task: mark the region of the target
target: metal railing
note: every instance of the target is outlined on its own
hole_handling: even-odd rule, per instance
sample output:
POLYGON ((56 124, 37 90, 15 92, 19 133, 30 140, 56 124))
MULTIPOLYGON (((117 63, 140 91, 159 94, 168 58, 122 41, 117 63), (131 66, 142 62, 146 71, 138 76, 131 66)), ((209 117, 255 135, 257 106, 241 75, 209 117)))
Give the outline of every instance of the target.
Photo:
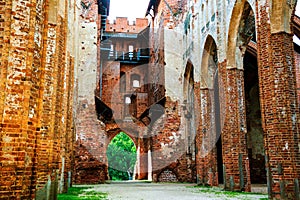
POLYGON ((101 59, 119 61, 133 61, 142 62, 149 61, 150 56, 149 53, 149 48, 143 49, 137 49, 137 51, 129 52, 112 50, 108 48, 102 47, 101 48, 101 59))

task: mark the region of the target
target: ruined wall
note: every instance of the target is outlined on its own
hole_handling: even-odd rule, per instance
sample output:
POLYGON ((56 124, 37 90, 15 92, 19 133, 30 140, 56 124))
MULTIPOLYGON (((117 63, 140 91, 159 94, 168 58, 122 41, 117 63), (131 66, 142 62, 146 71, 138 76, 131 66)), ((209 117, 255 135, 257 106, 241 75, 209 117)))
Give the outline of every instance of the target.
MULTIPOLYGON (((297 111, 298 107, 295 101, 296 82, 295 67, 294 63, 290 24, 291 20, 291 11, 295 5, 291 2, 267 1, 256 2, 256 1, 188 1, 184 13, 177 13, 172 1, 162 2, 158 5, 156 16, 153 21, 154 31, 151 39, 154 45, 154 50, 162 48, 162 51, 154 51, 153 60, 158 64, 160 59, 164 60, 165 81, 167 101, 166 110, 177 101, 180 106, 184 97, 183 82, 183 75, 187 59, 195 66, 194 74, 196 82, 200 80, 200 86, 204 84, 206 76, 214 75, 201 70, 210 63, 202 62, 205 51, 206 38, 210 37, 215 40, 217 47, 219 79, 220 111, 222 117, 220 123, 222 132, 221 137, 223 146, 217 149, 211 148, 211 152, 202 157, 205 145, 209 147, 210 135, 206 133, 214 119, 213 110, 206 109, 212 102, 210 91, 202 90, 195 93, 200 96, 197 102, 201 106, 197 138, 198 162, 201 166, 197 169, 197 174, 202 184, 212 185, 225 180, 224 187, 229 190, 251 190, 250 183, 251 174, 254 182, 263 180, 267 175, 273 178, 268 180, 269 194, 275 198, 292 197, 299 195, 296 190, 292 190, 293 185, 297 188, 299 174, 295 166, 298 161, 299 156, 297 144, 299 139, 291 130, 298 130, 299 123, 294 120, 298 117, 297 111), (245 81, 245 67, 243 63, 245 52, 251 38, 258 47, 257 51, 259 86, 260 94, 251 92, 253 79, 245 81), (276 140, 281 145, 280 152, 271 140, 276 132, 284 135, 280 141, 276 140), (290 162, 281 160, 285 155, 291 156, 294 160, 290 162), (264 158, 266 154, 267 172, 264 172, 264 158), (283 73, 289 79, 285 82, 281 78, 283 73), (285 97, 281 98, 272 91, 277 91, 285 97), (222 151, 223 158, 219 159, 218 151, 222 151), (246 106, 252 98, 251 109, 246 106), (164 46, 157 44, 162 38, 164 46), (254 111, 256 115, 263 115, 250 118, 254 111), (224 173, 222 179, 218 178, 219 173, 224 173), (215 170, 216 174, 211 174, 208 170, 215 170), (276 180, 282 180, 280 184, 272 182, 276 180), (288 176, 283 182, 283 173, 288 176), (272 98, 277 100, 271 106, 272 98), (288 147, 284 146, 283 137, 288 147), (288 168, 283 167, 289 165, 294 167, 288 168), (285 51, 279 50, 283 48, 285 43, 285 51), (260 131, 253 131, 256 127, 260 131), (283 16, 277 13, 286 13, 283 16), (255 120, 258 126, 253 125, 255 120), (200 168, 205 165, 209 168, 200 168), (166 77, 171 74, 173 78, 166 77), (165 30, 160 30, 163 25, 165 30), (252 151, 249 153, 247 147, 252 151), (282 85, 278 86, 279 81, 282 85), (287 90, 291 91, 288 95, 287 90)), ((172 138, 170 130, 164 125, 165 135, 160 130, 161 137, 153 137, 156 142, 153 148, 161 154, 164 150, 171 154, 175 153, 167 147, 174 141, 167 141, 166 138, 172 138), (163 145, 156 144, 163 141, 163 145)), ((178 127, 187 123, 180 112, 170 114, 181 119, 176 121, 178 127)), ((158 163, 163 156, 157 156, 152 164, 158 163)), ((183 137, 181 133, 177 130, 177 138, 183 137)), ((175 105, 174 110, 179 109, 175 105)))
POLYGON ((77 35, 78 45, 74 47, 77 49, 77 63, 74 76, 75 80, 74 91, 75 91, 74 102, 76 138, 76 148, 73 179, 74 183, 99 183, 107 178, 106 156, 103 150, 106 139, 104 128, 99 120, 98 122, 95 104, 95 92, 97 85, 98 61, 100 49, 100 44, 98 40, 100 37, 100 16, 98 13, 98 8, 97 1, 83 1, 83 3, 79 2, 80 12, 78 20, 78 25, 77 35))
POLYGON ((1 36, 4 41, 1 45, 0 69, 1 79, 0 121, 1 145, 1 181, 0 198, 8 198, 13 197, 19 199, 54 199, 58 192, 66 191, 69 184, 68 175, 71 171, 71 160, 73 152, 73 130, 72 109, 74 54, 67 49, 68 11, 76 9, 72 7, 66 8, 68 4, 64 1, 25 1, 2 1, 1 6, 1 36))
POLYGON ((296 80, 296 68, 294 64, 294 60, 292 36, 290 33, 290 27, 285 24, 292 19, 288 14, 294 6, 286 4, 282 5, 278 2, 273 2, 271 11, 269 13, 269 5, 266 1, 258 6, 259 13, 258 24, 258 43, 259 65, 260 69, 259 74, 262 78, 260 81, 261 98, 262 102, 263 124, 263 129, 266 134, 264 139, 265 143, 266 152, 268 180, 270 192, 269 196, 276 199, 289 198, 299 198, 299 191, 294 188, 299 188, 298 182, 299 176, 299 169, 296 167, 299 162, 299 137, 294 135, 296 130, 299 130, 299 122, 295 121, 299 116, 299 108, 297 103, 296 80), (282 17, 281 19, 277 19, 275 13, 284 12, 288 15, 282 17), (267 77, 262 75, 264 74, 271 74, 267 77), (285 157, 290 157, 290 160, 286 160, 285 157), (283 81, 283 76, 288 78, 283 81), (263 48, 269 44, 269 48, 263 48), (268 22, 271 18, 271 24, 268 22), (283 181, 282 177, 285 177, 283 181))
POLYGON ((300 53, 296 51, 294 51, 295 57, 296 74, 297 80, 297 84, 296 82, 297 86, 298 100, 298 105, 300 102, 300 88, 299 90, 300 86, 300 53))
MULTIPOLYGON (((187 8, 186 2, 167 1, 167 5, 164 1, 159 4, 156 15, 156 19, 152 23, 153 31, 151 37, 153 52, 151 59, 151 78, 155 86, 149 93, 153 92, 149 100, 155 104, 161 97, 161 95, 166 96, 165 108, 164 113, 151 127, 151 149, 153 173, 153 181, 169 181, 171 182, 175 180, 182 181, 195 182, 196 178, 194 172, 195 162, 192 158, 193 154, 189 151, 189 135, 192 134, 190 130, 186 130, 188 126, 188 118, 185 114, 184 95, 184 81, 185 65, 187 65, 187 61, 190 57, 190 52, 193 47, 191 39, 185 34, 184 29, 181 12, 187 8), (166 178, 166 174, 171 174, 169 178, 166 178), (176 29, 174 27, 178 25, 176 29)), ((190 143, 194 144, 194 138, 190 138, 193 141, 190 143)))
MULTIPOLYGON (((75 175, 73 179, 75 183, 97 183, 102 182, 108 179, 107 169, 108 165, 106 155, 106 149, 112 137, 112 133, 116 133, 123 126, 114 122, 99 121, 96 110, 95 95, 99 104, 104 105, 113 110, 115 120, 123 120, 125 110, 125 96, 131 97, 132 95, 136 96, 135 103, 137 108, 134 112, 133 118, 137 118, 147 107, 146 89, 145 82, 146 67, 138 69, 133 69, 140 64, 122 64, 114 59, 128 59, 125 63, 129 62, 129 46, 132 45, 133 49, 133 58, 135 62, 138 62, 136 57, 140 48, 147 48, 143 36, 141 40, 139 35, 148 26, 148 19, 137 19, 134 25, 129 24, 127 18, 117 18, 115 24, 110 24, 107 19, 106 26, 106 30, 101 31, 102 28, 98 22, 101 16, 97 16, 98 11, 95 7, 91 6, 83 10, 80 21, 79 38, 81 44, 78 50, 78 67, 75 75, 76 81, 75 87, 76 95, 75 99, 76 121, 76 140, 77 150, 75 161, 75 175), (131 74, 140 75, 140 88, 132 88, 131 74), (124 91, 121 87, 121 71, 125 73, 123 79, 126 80, 124 91), (100 51, 100 47, 107 50, 100 51), (113 33, 117 33, 115 38, 113 33), (109 36, 109 39, 103 39, 109 36)), ((133 110, 129 105, 127 110, 129 119, 133 110)), ((92 5, 97 4, 95 1, 92 5)), ((104 111, 100 109, 99 112, 104 111)))
POLYGON ((107 19, 106 26, 106 31, 108 32, 127 33, 140 33, 147 25, 148 27, 148 19, 146 18, 137 18, 131 25, 127 17, 116 17, 116 19, 111 22, 108 20, 107 19))

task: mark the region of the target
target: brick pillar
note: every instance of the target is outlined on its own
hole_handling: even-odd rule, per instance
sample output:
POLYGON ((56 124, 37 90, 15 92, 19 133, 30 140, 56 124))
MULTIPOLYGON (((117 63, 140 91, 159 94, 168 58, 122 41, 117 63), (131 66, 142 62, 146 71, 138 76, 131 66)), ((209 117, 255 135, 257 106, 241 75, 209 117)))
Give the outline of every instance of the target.
POLYGON ((227 69, 227 82, 226 80, 227 87, 226 100, 227 98, 226 107, 226 115, 224 125, 222 132, 223 156, 223 160, 225 169, 225 175, 224 173, 225 181, 225 189, 230 190, 250 190, 250 181, 246 172, 248 162, 246 162, 247 157, 246 136, 246 119, 244 96, 244 86, 243 71, 235 68, 231 69, 227 69))
POLYGON ((0 179, 1 184, 0 189, 0 198, 30 199, 34 197, 35 183, 34 171, 35 153, 36 131, 38 127, 38 102, 40 101, 39 94, 39 72, 34 71, 38 68, 35 56, 33 35, 34 35, 36 13, 35 12, 35 4, 28 1, 9 1, 1 2, 2 13, 0 18, 4 18, 4 27, 0 26, 0 31, 3 38, 1 41, 1 58, 0 62, 1 74, 1 83, 0 87, 1 91, 0 110, 2 115, 0 125, 1 150, 0 158, 1 162, 0 171, 0 179))
POLYGON ((299 190, 300 161, 299 146, 299 109, 297 100, 296 79, 296 69, 295 65, 293 43, 292 38, 293 34, 289 34, 286 30, 279 31, 273 30, 272 33, 269 21, 269 10, 265 5, 259 8, 259 16, 257 32, 258 32, 258 56, 260 92, 263 128, 265 144, 267 177, 269 198, 276 199, 300 199, 299 190))
POLYGON ((44 100, 39 102, 39 110, 41 118, 37 132, 37 143, 36 141, 37 154, 36 163, 35 163, 37 171, 36 176, 37 176, 36 187, 36 198, 46 198, 49 190, 48 190, 51 184, 51 180, 54 180, 55 178, 52 173, 53 172, 52 163, 53 147, 54 143, 53 141, 54 135, 55 113, 53 112, 56 98, 56 93, 52 91, 56 91, 57 70, 57 62, 55 54, 56 40, 56 32, 57 34, 56 26, 48 24, 48 8, 45 12, 45 18, 43 22, 45 24, 44 28, 43 37, 43 53, 40 71, 42 71, 40 79, 42 80, 40 86, 42 99, 44 100))
POLYGON ((140 138, 138 139, 139 155, 139 166, 136 167, 140 168, 138 170, 138 178, 136 179, 143 180, 148 179, 148 146, 149 139, 145 138, 140 138))
POLYGON ((198 150, 196 160, 197 175, 198 179, 198 184, 205 185, 209 185, 213 186, 218 185, 217 167, 216 154, 216 148, 215 146, 216 142, 215 137, 216 139, 213 107, 212 92, 208 88, 204 88, 200 90, 200 117, 199 121, 200 121, 199 133, 196 138, 196 142, 198 150))
POLYGON ((209 89, 205 88, 200 90, 200 110, 199 123, 200 123, 198 132, 199 132, 196 137, 196 144, 197 148, 196 161, 197 179, 197 183, 201 185, 206 185, 208 181, 208 170, 207 161, 208 154, 206 151, 208 145, 207 142, 207 132, 209 120, 207 115, 208 111, 208 90, 209 89))
POLYGON ((297 91, 298 101, 298 107, 300 103, 300 53, 299 53, 295 51, 294 54, 295 52, 295 59, 296 75, 296 79, 297 89, 298 93, 297 91))
POLYGON ((270 45, 268 49, 269 53, 264 53, 264 49, 266 45, 266 41, 262 39, 263 36, 259 37, 259 65, 260 85, 263 119, 263 126, 265 137, 265 143, 268 179, 269 194, 271 198, 278 199, 300 199, 299 192, 299 169, 300 160, 298 143, 299 145, 299 110, 297 100, 295 70, 292 38, 292 34, 282 33, 270 34, 270 45))

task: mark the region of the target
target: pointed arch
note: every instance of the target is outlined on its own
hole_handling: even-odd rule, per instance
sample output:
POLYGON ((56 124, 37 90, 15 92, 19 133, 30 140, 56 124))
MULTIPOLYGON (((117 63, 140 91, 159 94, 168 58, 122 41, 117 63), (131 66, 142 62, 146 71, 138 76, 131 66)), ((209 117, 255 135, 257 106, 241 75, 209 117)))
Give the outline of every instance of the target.
POLYGON ((242 64, 242 58, 246 50, 248 44, 252 38, 256 35, 255 31, 256 23, 254 10, 250 3, 245 0, 237 1, 236 2, 232 12, 231 19, 229 27, 227 49, 227 68, 236 68, 241 69, 243 65, 242 64))
POLYGON ((295 11, 297 0, 284 1, 280 0, 272 0, 270 4, 271 10, 270 14, 271 28, 271 33, 279 33, 281 32, 292 33, 291 23, 292 21, 292 15, 295 11))
POLYGON ((208 35, 205 41, 204 48, 202 55, 201 72, 201 80, 200 87, 203 88, 213 88, 213 81, 215 73, 217 70, 218 56, 217 47, 216 43, 214 39, 211 35, 208 35))
POLYGON ((137 157, 137 145, 135 144, 133 139, 126 133, 122 131, 120 131, 114 136, 108 144, 106 151, 107 158, 108 164, 108 172, 111 180, 132 180, 133 176, 134 176, 135 172, 137 157))

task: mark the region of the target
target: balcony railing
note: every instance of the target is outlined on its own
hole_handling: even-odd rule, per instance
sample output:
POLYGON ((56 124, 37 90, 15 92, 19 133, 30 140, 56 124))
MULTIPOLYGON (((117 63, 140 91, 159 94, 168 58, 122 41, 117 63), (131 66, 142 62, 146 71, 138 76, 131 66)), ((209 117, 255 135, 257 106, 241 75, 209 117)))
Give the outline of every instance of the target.
POLYGON ((123 62, 121 61, 128 62, 148 62, 150 57, 149 54, 149 48, 143 49, 137 49, 137 51, 129 52, 112 50, 108 48, 102 47, 101 48, 101 59, 106 60, 111 60, 118 61, 123 62))

